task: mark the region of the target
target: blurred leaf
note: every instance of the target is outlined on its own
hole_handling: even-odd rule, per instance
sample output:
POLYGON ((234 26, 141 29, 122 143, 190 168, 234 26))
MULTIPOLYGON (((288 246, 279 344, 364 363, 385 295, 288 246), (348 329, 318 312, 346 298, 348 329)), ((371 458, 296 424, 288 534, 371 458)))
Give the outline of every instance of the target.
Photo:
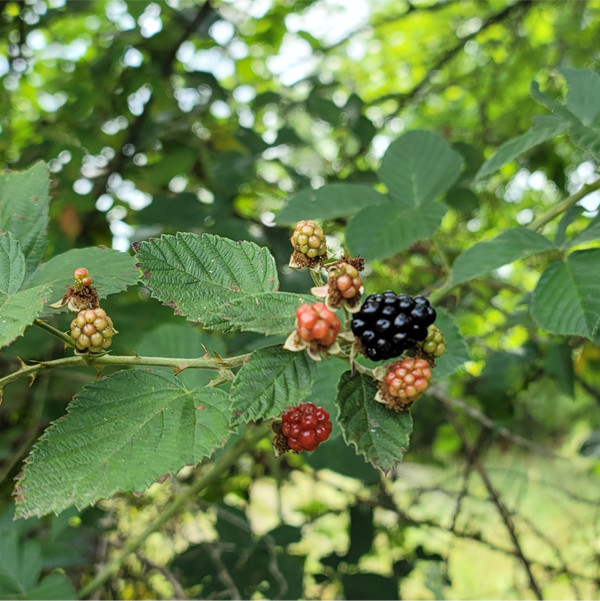
POLYGON ((579 124, 575 124, 570 127, 569 132, 570 137, 574 144, 578 146, 583 150, 590 153, 595 157, 600 156, 600 130, 592 127, 587 127, 579 124))
POLYGON ((357 452, 365 456, 367 460, 377 468, 386 473, 401 462, 408 448, 410 435, 412 431, 412 419, 409 412, 397 414, 374 400, 377 390, 375 381, 371 377, 357 373, 353 377, 348 370, 342 375, 338 387, 337 403, 339 408, 338 420, 342 430, 345 442, 354 446, 357 452))
POLYGON ((545 370, 549 377, 557 382, 561 391, 568 396, 573 397, 574 393, 575 375, 572 354, 572 349, 565 341, 548 347, 545 353, 544 362, 545 370))
POLYGON ((398 592, 398 584, 395 578, 386 577, 378 574, 370 573, 361 573, 357 574, 344 574, 341 578, 345 599, 352 600, 361 600, 365 599, 378 600, 395 600, 399 599, 398 592))
POLYGON ((202 227, 205 219, 209 214, 208 206, 201 203, 195 194, 189 193, 183 193, 175 195, 158 194, 153 197, 152 203, 137 213, 137 221, 142 224, 157 225, 167 230, 169 225, 177 230, 190 230, 202 227))
POLYGON ((347 554, 342 559, 351 564, 356 564, 362 556, 369 552, 372 546, 375 534, 375 530, 373 520, 373 508, 362 504, 356 504, 351 506, 350 511, 350 528, 349 532, 350 544, 347 554))
POLYGON ((316 190, 304 190, 295 195, 280 212, 277 216, 277 223, 292 225, 301 220, 325 220, 339 218, 346 218, 366 208, 379 204, 389 204, 389 199, 370 187, 357 184, 350 184, 338 183, 326 185, 316 190))
POLYGON ((579 454, 586 457, 600 457, 600 430, 595 430, 591 432, 591 433, 582 444, 579 450, 579 454))
POLYGON ((475 179, 478 180, 485 178, 498 170, 504 165, 536 146, 561 134, 567 129, 568 125, 564 120, 559 117, 544 115, 534 117, 534 124, 530 130, 524 134, 513 139, 503 144, 493 156, 486 160, 477 173, 475 179))
POLYGON ((529 256, 555 248, 554 244, 545 237, 523 227, 507 229, 496 237, 490 240, 479 242, 471 246, 456 259, 452 269, 452 280, 455 285, 487 273, 504 265, 529 256))
POLYGON ((533 293, 531 303, 531 315, 540 327, 555 334, 583 336, 592 339, 597 332, 600 321, 600 279, 591 275, 600 272, 600 248, 591 250, 577 251, 567 256, 564 261, 557 261, 551 264, 541 276, 533 293))
POLYGON ((316 364, 316 374, 310 395, 310 400, 318 406, 325 408, 330 414, 333 425, 333 429, 328 441, 341 435, 341 432, 335 421, 337 413, 337 408, 335 402, 337 391, 337 385, 343 372, 347 370, 347 364, 335 358, 329 356, 316 364))
MULTIPOLYGON (((584 230, 568 241, 568 246, 574 246, 582 243, 600 239, 600 215, 598 215, 593 219, 591 220, 589 224, 584 230)), ((577 207, 577 214, 581 211, 581 207, 577 207)))
POLYGON ((41 261, 46 249, 46 233, 48 222, 49 191, 50 181, 46 164, 41 162, 35 164, 26 171, 20 172, 7 171, 0 174, 0 233, 9 231, 19 241, 22 252, 26 260, 26 273, 30 274, 41 261))
POLYGON ((436 232, 446 211, 446 207, 436 202, 428 202, 415 207, 402 207, 388 203, 379 205, 366 209, 355 215, 348 225, 346 232, 346 240, 351 252, 369 260, 383 259, 395 255, 418 241, 429 237, 436 232))
POLYGON ((466 188, 455 186, 448 191, 444 199, 445 204, 458 211, 465 213, 470 213, 479 208, 479 200, 476 194, 466 188))
POLYGON ((435 325, 443 332, 446 342, 446 351, 442 356, 436 359, 436 366, 434 372, 436 378, 444 377, 455 373, 463 364, 471 359, 469 350, 453 318, 442 308, 436 308, 437 316, 435 325))
POLYGON ((600 76, 596 72, 584 69, 577 69, 568 67, 564 67, 559 70, 566 78, 568 89, 566 104, 570 111, 585 125, 591 125, 594 121, 600 112, 600 107, 597 100, 600 96, 600 76))
POLYGON ((279 346, 272 346, 254 351, 247 363, 241 367, 234 380, 230 395, 232 411, 237 422, 245 422, 261 419, 266 419, 280 416, 284 409, 289 406, 295 406, 309 394, 313 383, 316 371, 315 361, 309 358, 305 351, 295 352, 288 351, 279 346))
POLYGON ((554 243, 557 247, 562 247, 565 242, 567 229, 572 222, 583 212, 584 208, 578 205, 570 206, 563 214, 558 224, 555 236, 554 243))
POLYGON ((435 200, 451 187, 459 176, 464 164, 462 156, 454 150, 446 140, 437 134, 423 130, 414 130, 406 133, 390 144, 383 158, 379 172, 379 178, 387 187, 390 195, 397 203, 410 207, 418 206, 435 200))
POLYGON ((189 391, 174 377, 166 374, 135 369, 122 371, 94 381, 85 386, 69 406, 68 413, 50 426, 33 448, 15 489, 17 501, 16 516, 22 518, 60 511, 72 505, 83 508, 118 491, 136 491, 144 489, 165 473, 176 472, 187 464, 192 464, 211 454, 215 448, 223 445, 228 437, 230 411, 226 392, 206 388, 189 391))
MULTIPOLYGON (((72 285, 74 280, 73 271, 79 267, 85 267, 89 270, 100 299, 105 298, 110 295, 123 291, 137 282, 139 274, 135 267, 135 260, 130 254, 100 247, 91 247, 82 249, 73 249, 54 257, 39 267, 26 283, 28 287, 47 285, 51 290, 49 301, 51 303, 60 300, 66 291, 68 285, 72 285)), ((55 315, 57 310, 46 308, 43 315, 55 315)))

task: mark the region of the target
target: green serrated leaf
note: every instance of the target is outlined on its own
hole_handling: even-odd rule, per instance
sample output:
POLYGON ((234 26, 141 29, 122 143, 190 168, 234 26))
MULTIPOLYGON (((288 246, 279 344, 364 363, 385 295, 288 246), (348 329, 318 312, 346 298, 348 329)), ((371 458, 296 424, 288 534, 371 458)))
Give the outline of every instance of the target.
POLYGON ((374 400, 377 390, 376 381, 369 376, 357 373, 353 377, 349 370, 342 375, 338 387, 337 402, 339 409, 338 420, 346 443, 354 445, 358 453, 363 455, 371 464, 385 473, 401 462, 408 447, 413 424, 410 413, 396 413, 374 400))
MULTIPOLYGON (((100 298, 105 298, 110 295, 120 292, 135 284, 139 277, 139 272, 135 267, 135 259, 129 254, 106 248, 94 247, 80 249, 73 249, 54 257, 39 267, 26 283, 27 287, 32 287, 45 284, 51 288, 50 303, 55 302, 61 299, 66 291, 66 287, 73 284, 73 271, 79 267, 86 267, 89 271, 100 298)), ((56 310, 48 308, 44 311, 44 315, 56 314, 56 310)))
POLYGON ((594 276, 600 272, 600 248, 581 251, 577 251, 567 256, 565 260, 552 263, 542 275, 532 295, 531 314, 540 327, 555 334, 584 336, 592 340, 598 329, 600 318, 600 279, 594 276))
POLYGON ((365 185, 353 184, 337 184, 326 185, 316 190, 303 190, 293 197, 277 216, 277 224, 294 224, 301 220, 309 219, 324 220, 350 217, 363 209, 384 203, 389 205, 389 199, 384 195, 365 185))
POLYGON ((441 136, 432 132, 423 130, 414 130, 404 134, 390 145, 383 158, 379 172, 379 178, 387 187, 390 195, 395 202, 406 206, 416 206, 435 200, 453 185, 457 179, 464 165, 463 157, 441 136))
POLYGON ((11 233, 9 232, 0 235, 0 301, 6 297, 15 294, 19 290, 24 279, 26 270, 25 259, 17 239, 13 237, 11 233))
POLYGON ((435 324, 443 333, 446 341, 446 350, 444 354, 436 360, 436 366, 434 372, 435 379, 450 375, 457 371, 463 364, 471 359, 469 350, 453 318, 443 308, 436 308, 437 316, 435 324))
POLYGON ((26 261, 17 239, 10 232, 0 236, 0 348, 9 344, 24 332, 26 327, 32 323, 42 312, 43 308, 49 297, 50 289, 47 285, 38 286, 24 290, 20 290, 26 271, 26 261))
POLYGON ((39 516, 52 512, 57 513, 74 504, 80 509, 120 491, 136 491, 144 489, 164 473, 177 471, 187 464, 192 464, 213 453, 215 448, 223 445, 229 434, 230 409, 227 394, 221 390, 207 388, 188 390, 174 376, 143 370, 126 370, 92 382, 84 387, 69 406, 67 414, 52 424, 42 436, 27 459, 25 468, 15 488, 17 517, 39 516))
POLYGON ((565 106, 553 100, 546 94, 541 91, 539 85, 536 81, 532 81, 530 88, 530 93, 534 100, 549 110, 564 121, 570 124, 580 124, 580 122, 576 116, 565 106))
POLYGON ((429 202, 415 207, 402 207, 391 204, 379 205, 360 212, 349 222, 346 232, 347 243, 352 253, 370 260, 383 259, 397 254, 419 240, 430 237, 439 228, 442 218, 446 212, 446 207, 436 202, 429 202))
POLYGON ((583 69, 564 67, 559 70, 566 78, 568 89, 566 104, 569 110, 585 125, 591 125, 600 112, 600 107, 597 100, 600 96, 600 75, 594 71, 583 69))
POLYGON ((40 161, 24 172, 8 171, 0 174, 0 232, 10 231, 19 242, 21 249, 26 260, 26 272, 30 274, 41 261, 46 249, 46 231, 48 223, 49 189, 50 181, 46 164, 40 161))
POLYGON ((569 130, 569 136, 574 144, 583 150, 595 156, 595 157, 600 156, 600 129, 579 124, 573 124, 569 130))
POLYGON ((191 321, 201 322, 206 328, 220 330, 224 332, 239 330, 255 331, 267 334, 284 333, 292 328, 296 309, 303 301, 302 297, 287 293, 275 293, 278 287, 278 276, 274 259, 268 250, 250 242, 238 242, 208 234, 199 235, 179 232, 176 236, 165 235, 157 240, 141 243, 137 256, 144 279, 155 297, 191 321))
POLYGON ((490 240, 479 242, 470 247, 457 258, 452 269, 452 280, 455 285, 487 273, 504 265, 529 256, 555 248, 554 244, 545 237, 524 227, 507 229, 498 236, 490 240))
POLYGON ((256 350, 251 356, 250 361, 242 367, 235 378, 231 392, 231 402, 236 422, 245 422, 279 416, 286 407, 296 405, 309 394, 316 374, 316 365, 306 352, 289 352, 278 345, 256 350))
POLYGON ((501 146, 496 153, 483 164, 475 176, 475 180, 479 180, 495 172, 504 165, 538 145, 561 134, 567 129, 569 124, 559 117, 543 115, 535 117, 533 127, 524 134, 508 141, 501 146))

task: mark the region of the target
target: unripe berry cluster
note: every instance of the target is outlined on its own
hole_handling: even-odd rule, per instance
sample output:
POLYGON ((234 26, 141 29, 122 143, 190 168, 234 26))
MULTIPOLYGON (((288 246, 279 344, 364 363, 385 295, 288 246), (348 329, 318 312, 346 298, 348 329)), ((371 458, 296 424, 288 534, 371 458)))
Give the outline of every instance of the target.
POLYGON ((297 323, 297 332, 300 338, 307 342, 315 341, 320 345, 326 347, 331 346, 335 341, 337 335, 341 327, 341 323, 338 317, 331 311, 327 308, 323 302, 317 302, 312 305, 306 304, 301 305, 296 311, 297 323))
POLYGON ((428 326, 426 338, 419 344, 419 348, 428 355, 433 358, 438 358, 446 351, 446 345, 445 338, 441 330, 432 324, 428 326))
POLYGON ((291 242, 295 250, 311 259, 325 255, 327 249, 326 242, 323 230, 316 222, 309 220, 298 222, 292 235, 291 242))
POLYGON ((86 351, 94 353, 100 352, 108 348, 111 344, 115 332, 111 318, 107 316, 105 311, 100 308, 95 309, 83 310, 79 312, 76 318, 72 320, 71 325, 70 337, 78 351, 86 351))
POLYGON ((344 299, 352 299, 360 295, 360 291, 362 284, 362 280, 359 276, 358 271, 355 267, 347 263, 343 263, 338 266, 336 270, 335 286, 344 299))
POLYGON ((304 402, 295 407, 288 408, 282 415, 281 433, 287 440, 287 444, 290 449, 297 452, 302 450, 309 451, 313 451, 318 447, 321 442, 327 440, 332 430, 332 425, 329 414, 325 409, 318 407, 313 402, 304 402))
POLYGON ((428 387, 432 374, 432 370, 428 361, 421 358, 408 358, 394 363, 389 366, 384 378, 379 385, 379 390, 376 400, 385 403, 387 407, 398 411, 403 411, 409 408, 412 403, 417 400, 428 387))

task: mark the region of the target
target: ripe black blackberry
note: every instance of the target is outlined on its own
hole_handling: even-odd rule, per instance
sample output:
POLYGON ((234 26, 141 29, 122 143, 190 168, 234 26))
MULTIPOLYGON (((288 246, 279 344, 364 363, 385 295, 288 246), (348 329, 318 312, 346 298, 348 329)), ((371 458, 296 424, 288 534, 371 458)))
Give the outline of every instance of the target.
POLYGON ((359 311, 354 314, 351 324, 352 331, 358 337, 362 344, 366 355, 374 361, 384 360, 400 356, 404 351, 415 348, 418 342, 424 340, 427 336, 428 326, 436 320, 436 313, 427 299, 421 296, 412 297, 406 294, 397 294, 389 289, 381 294, 377 293, 369 295, 359 311))

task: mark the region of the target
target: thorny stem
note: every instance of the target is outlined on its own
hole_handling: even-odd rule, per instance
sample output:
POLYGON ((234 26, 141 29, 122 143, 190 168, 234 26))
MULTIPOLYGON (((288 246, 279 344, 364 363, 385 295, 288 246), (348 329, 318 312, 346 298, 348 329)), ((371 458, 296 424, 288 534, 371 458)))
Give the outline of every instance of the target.
POLYGON ((65 344, 69 346, 74 347, 73 343, 69 336, 44 321, 40 319, 35 319, 34 322, 35 325, 47 331, 58 338, 62 340, 65 344))
POLYGON ((263 438, 269 431, 267 425, 250 430, 242 441, 221 455, 213 464, 212 469, 201 476, 184 492, 175 498, 155 520, 147 526, 145 530, 137 536, 131 539, 115 557, 97 574, 95 578, 82 588, 78 595, 80 599, 87 597, 92 593, 100 589, 105 582, 118 571, 121 565, 128 555, 137 551, 150 535, 157 531, 173 517, 183 509, 187 502, 195 498, 203 490, 215 482, 243 455, 254 448, 257 442, 263 438))
POLYGON ((246 354, 224 359, 219 357, 183 358, 161 357, 151 357, 135 355, 128 355, 122 356, 106 354, 99 355, 83 354, 49 361, 38 362, 32 365, 24 365, 18 370, 0 379, 0 401, 4 387, 11 383, 27 377, 34 379, 41 370, 82 366, 93 366, 101 369, 108 365, 169 367, 177 373, 185 369, 210 369, 217 370, 230 369, 241 366, 249 358, 250 354, 246 354))

